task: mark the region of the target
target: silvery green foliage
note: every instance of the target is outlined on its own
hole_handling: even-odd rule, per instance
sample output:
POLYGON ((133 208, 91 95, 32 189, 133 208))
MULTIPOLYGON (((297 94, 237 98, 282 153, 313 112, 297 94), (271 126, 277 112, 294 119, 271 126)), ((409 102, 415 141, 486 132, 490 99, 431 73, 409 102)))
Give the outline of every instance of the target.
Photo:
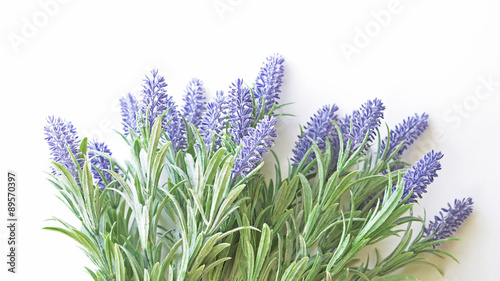
MULTIPOLYGON (((393 273, 408 264, 426 263, 426 254, 449 254, 435 247, 445 242, 472 210, 472 199, 458 200, 424 229, 424 219, 413 215, 414 203, 432 181, 440 167, 441 154, 432 152, 411 168, 400 160, 400 151, 409 147, 426 125, 427 116, 411 118, 393 131, 385 132, 390 138, 374 145, 378 151, 372 151, 370 144, 382 138, 379 126, 384 108, 380 100, 369 101, 349 117, 348 127, 337 119, 337 105, 324 106, 313 116, 300 135, 286 172, 276 159, 274 179, 268 180, 261 171, 264 157, 276 140, 277 124, 284 114, 281 104, 265 114, 255 108, 259 103, 240 79, 233 84, 227 97, 220 92, 208 104, 198 126, 196 118, 200 103, 180 112, 165 91, 166 83, 157 71, 153 71, 144 84, 142 106, 139 110, 132 94, 123 99, 125 133, 120 135, 129 147, 130 155, 124 162, 116 162, 104 143, 77 138, 73 125, 59 118, 49 118, 45 130, 55 173, 49 175, 62 200, 80 222, 75 226, 54 218, 61 226, 44 228, 64 234, 78 242, 94 266, 86 269, 95 281, 142 281, 209 281, 232 280, 242 281, 273 280, 285 281, 378 280, 419 280, 412 276, 393 273), (372 249, 389 236, 400 241, 385 257, 372 249), (364 260, 363 250, 371 259, 364 260)), ((189 104, 199 98, 186 98, 189 104)), ((281 66, 273 73, 282 73, 281 66)))

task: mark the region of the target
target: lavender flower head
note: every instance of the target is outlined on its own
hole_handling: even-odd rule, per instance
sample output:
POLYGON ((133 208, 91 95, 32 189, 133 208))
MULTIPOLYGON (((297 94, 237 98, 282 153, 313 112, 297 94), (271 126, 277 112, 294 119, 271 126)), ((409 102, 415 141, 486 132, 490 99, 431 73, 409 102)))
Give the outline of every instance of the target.
POLYGON ((261 67, 259 74, 256 80, 254 91, 255 98, 258 102, 258 108, 260 113, 262 106, 262 97, 264 98, 265 102, 264 114, 268 113, 279 98, 280 88, 282 84, 282 79, 284 75, 284 59, 280 54, 275 54, 267 58, 267 62, 265 62, 263 67, 261 67))
POLYGON ((182 118, 171 96, 167 95, 165 88, 167 85, 163 76, 159 75, 157 70, 151 70, 151 77, 146 77, 144 80, 142 105, 141 109, 144 118, 148 112, 149 127, 151 128, 155 120, 160 116, 166 112, 166 113, 162 121, 163 126, 167 133, 168 138, 172 143, 172 147, 177 151, 185 148, 187 143, 186 134, 186 129, 182 118))
POLYGON ((422 198, 422 193, 426 193, 426 188, 429 184, 433 182, 435 176, 437 178, 437 171, 441 169, 441 165, 439 161, 444 155, 440 152, 430 151, 421 159, 407 171, 403 177, 405 184, 402 198, 406 198, 411 192, 411 195, 405 203, 413 203, 417 202, 417 198, 422 198))
POLYGON ((96 141, 98 140, 94 140, 88 143, 88 155, 92 166, 91 168, 94 179, 96 179, 98 183, 99 189, 104 190, 107 183, 113 181, 113 176, 109 173, 104 170, 110 170, 112 169, 110 160, 104 156, 99 153, 106 154, 111 157, 111 152, 105 143, 96 141), (99 170, 103 175, 103 177, 100 175, 99 170))
MULTIPOLYGON (((408 117, 403 123, 396 126, 395 130, 390 130, 390 141, 387 156, 393 153, 402 142, 403 142, 402 146, 397 153, 394 158, 396 159, 401 157, 404 150, 416 140, 425 130, 428 126, 427 120, 429 116, 425 113, 420 116, 417 115, 408 117)), ((381 142, 381 148, 384 149, 387 142, 387 137, 381 142)), ((379 153, 379 158, 383 156, 383 152, 379 153)))
MULTIPOLYGON (((472 213, 473 209, 473 203, 472 198, 468 197, 470 198, 459 200, 460 199, 455 199, 453 208, 449 202, 448 204, 448 208, 443 208, 439 215, 434 217, 434 222, 430 220, 428 227, 425 227, 424 230, 425 237, 433 236, 433 240, 439 240, 448 238, 458 229, 468 216, 472 213)), ((440 244, 433 245, 434 248, 440 244)))
POLYGON ((221 140, 219 135, 225 126, 226 111, 227 107, 227 103, 222 91, 217 91, 214 100, 213 100, 207 104, 207 109, 203 118, 200 125, 200 134, 207 148, 210 149, 213 141, 214 151, 220 147, 221 140))
MULTIPOLYGON (((294 165, 298 165, 304 157, 307 151, 312 147, 314 142, 316 142, 319 148, 324 151, 326 144, 326 139, 329 139, 330 143, 334 143, 336 138, 338 137, 337 131, 332 121, 337 122, 337 116, 335 112, 339 109, 336 105, 326 105, 319 110, 318 110, 304 128, 303 134, 298 136, 299 138, 295 144, 295 148, 293 150, 294 155, 292 159, 294 165)), ((307 159, 306 164, 310 162, 315 158, 312 152, 307 159)))
POLYGON ((205 109, 205 96, 204 98, 205 89, 203 88, 203 84, 201 80, 193 78, 186 87, 184 98, 185 104, 183 108, 183 113, 187 121, 197 127, 198 127, 201 121, 202 115, 205 109))
POLYGON ((175 151, 184 150, 187 146, 187 142, 186 129, 184 121, 180 113, 174 108, 172 108, 165 117, 163 121, 163 126, 167 133, 168 138, 171 142, 172 146, 175 151))
POLYGON ((129 93, 129 94, 125 96, 120 99, 121 111, 122 119, 122 123, 124 127, 124 135, 128 135, 130 129, 136 133, 140 133, 139 126, 139 104, 135 96, 129 93))
POLYGON ((260 120, 256 127, 251 129, 248 135, 242 139, 242 145, 238 157, 235 161, 233 172, 235 174, 234 178, 240 175, 244 178, 263 161, 262 154, 266 153, 273 146, 276 135, 276 130, 275 126, 277 121, 274 117, 267 116, 260 120))
POLYGON ((373 142, 376 128, 380 126, 381 119, 383 119, 385 107, 380 99, 374 99, 373 101, 369 100, 364 104, 362 105, 361 109, 354 111, 351 116, 346 116, 342 122, 340 127, 344 140, 344 144, 347 144, 347 139, 352 139, 350 151, 355 151, 360 147, 368 132, 368 138, 364 148, 361 152, 365 152, 368 148, 371 142, 373 142), (351 121, 352 123, 352 131, 351 128, 351 121))
MULTIPOLYGON (((55 162, 64 166, 71 174, 74 178, 78 180, 78 173, 71 153, 78 159, 79 153, 79 141, 76 130, 72 123, 56 117, 50 116, 47 120, 48 124, 43 128, 46 136, 45 140, 46 140, 49 146, 51 159, 55 162)), ((56 170, 52 167, 52 173, 57 174, 56 170)), ((80 166, 82 164, 79 160, 80 166)))
POLYGON ((175 105, 172 98, 167 94, 165 89, 167 85, 164 77, 158 74, 158 69, 151 70, 151 77, 147 76, 144 80, 144 83, 142 92, 143 94, 141 111, 144 119, 148 113, 149 125, 150 129, 158 116, 160 116, 168 110, 171 110, 175 108, 175 105))
POLYGON ((230 117, 229 122, 231 126, 230 132, 234 142, 237 144, 247 135, 254 118, 253 115, 253 104, 252 97, 251 93, 249 89, 243 85, 243 79, 238 79, 230 86, 229 97, 229 104, 230 110, 229 115, 230 117))

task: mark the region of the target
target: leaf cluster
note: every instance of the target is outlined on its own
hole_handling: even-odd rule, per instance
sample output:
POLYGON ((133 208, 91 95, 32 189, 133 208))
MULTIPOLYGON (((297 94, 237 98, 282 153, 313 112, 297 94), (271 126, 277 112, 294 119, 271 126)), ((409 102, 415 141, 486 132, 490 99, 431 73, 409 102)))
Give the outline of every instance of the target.
MULTIPOLYGON (((423 228, 414 236, 412 223, 422 225, 425 220, 412 214, 413 204, 404 204, 402 175, 405 169, 390 171, 403 162, 392 160, 397 151, 387 156, 388 147, 378 147, 376 153, 363 151, 364 142, 355 152, 345 148, 339 128, 340 150, 334 151, 328 141, 324 152, 314 144, 297 166, 289 165, 288 174, 284 175, 277 160, 275 179, 267 180, 259 171, 263 163, 254 169, 247 177, 235 176, 232 171, 239 147, 226 136, 224 145, 218 150, 207 149, 196 128, 187 123, 189 144, 185 151, 174 151, 163 129, 161 117, 156 119, 151 129, 143 126, 141 134, 130 132, 124 139, 130 147, 130 160, 121 165, 109 157, 113 169, 99 172, 105 181, 104 173, 112 173, 114 180, 102 191, 93 181, 85 138, 80 146, 79 159, 74 158, 75 163, 85 162, 81 169, 78 164, 78 177, 74 178, 64 166, 53 163, 59 174, 49 179, 59 191, 60 198, 80 222, 77 227, 55 218, 61 226, 45 228, 65 235, 75 240, 96 267, 86 269, 94 280, 160 281, 229 280, 306 280, 419 280, 415 277, 393 273, 409 263, 429 264, 425 255, 451 255, 432 246, 444 241, 423 236, 423 228), (390 237, 395 237, 399 241, 393 250, 383 258, 377 250, 362 259, 361 251, 390 237), (312 152, 315 156, 313 161, 306 162, 312 152)), ((255 115, 262 119, 263 111, 255 115)), ((352 147, 348 139, 346 147, 352 147)))

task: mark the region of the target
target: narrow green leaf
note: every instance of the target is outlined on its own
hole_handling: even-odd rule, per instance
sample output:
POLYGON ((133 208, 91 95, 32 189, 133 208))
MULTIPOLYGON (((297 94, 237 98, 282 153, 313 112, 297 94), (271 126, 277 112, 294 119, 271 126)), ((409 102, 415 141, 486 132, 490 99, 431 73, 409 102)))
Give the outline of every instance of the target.
POLYGON ((397 274, 399 275, 394 275, 386 276, 375 279, 375 280, 380 281, 393 281, 410 280, 421 280, 416 277, 409 275, 401 274, 397 274))

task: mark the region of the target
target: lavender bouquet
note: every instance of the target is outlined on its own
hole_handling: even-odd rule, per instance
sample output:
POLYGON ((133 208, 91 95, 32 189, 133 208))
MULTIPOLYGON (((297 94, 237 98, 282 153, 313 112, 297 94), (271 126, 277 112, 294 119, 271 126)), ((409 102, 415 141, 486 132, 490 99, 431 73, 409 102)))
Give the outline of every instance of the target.
POLYGON ((76 227, 56 218, 60 226, 44 228, 68 235, 78 243, 95 267, 86 269, 93 280, 246 280, 419 280, 415 277, 397 272, 406 265, 418 263, 438 268, 427 260, 429 255, 454 257, 438 248, 440 244, 453 239, 452 235, 472 211, 472 198, 456 200, 426 225, 426 219, 413 215, 413 209, 441 168, 442 153, 430 151, 413 165, 404 162, 402 155, 427 127, 428 114, 413 115, 391 130, 380 129, 385 107, 380 99, 369 100, 351 114, 341 118, 336 105, 325 105, 314 114, 298 136, 287 168, 284 172, 272 149, 276 135, 276 124, 284 115, 285 104, 278 103, 284 70, 284 58, 273 54, 263 65, 253 86, 249 87, 240 79, 234 81, 226 92, 218 91, 207 104, 202 80, 194 79, 186 86, 183 107, 178 106, 167 93, 165 79, 155 69, 144 80, 141 98, 129 93, 121 99, 123 127, 121 135, 130 148, 130 158, 122 163, 115 161, 107 145, 97 140, 80 139, 73 124, 60 118, 49 117, 45 132, 53 163, 49 180, 58 190, 62 201, 80 222, 76 227), (276 157, 275 177, 268 180, 260 171, 264 164, 263 155, 270 152, 276 157), (388 238, 397 241, 391 251, 377 251, 376 244, 388 238))

